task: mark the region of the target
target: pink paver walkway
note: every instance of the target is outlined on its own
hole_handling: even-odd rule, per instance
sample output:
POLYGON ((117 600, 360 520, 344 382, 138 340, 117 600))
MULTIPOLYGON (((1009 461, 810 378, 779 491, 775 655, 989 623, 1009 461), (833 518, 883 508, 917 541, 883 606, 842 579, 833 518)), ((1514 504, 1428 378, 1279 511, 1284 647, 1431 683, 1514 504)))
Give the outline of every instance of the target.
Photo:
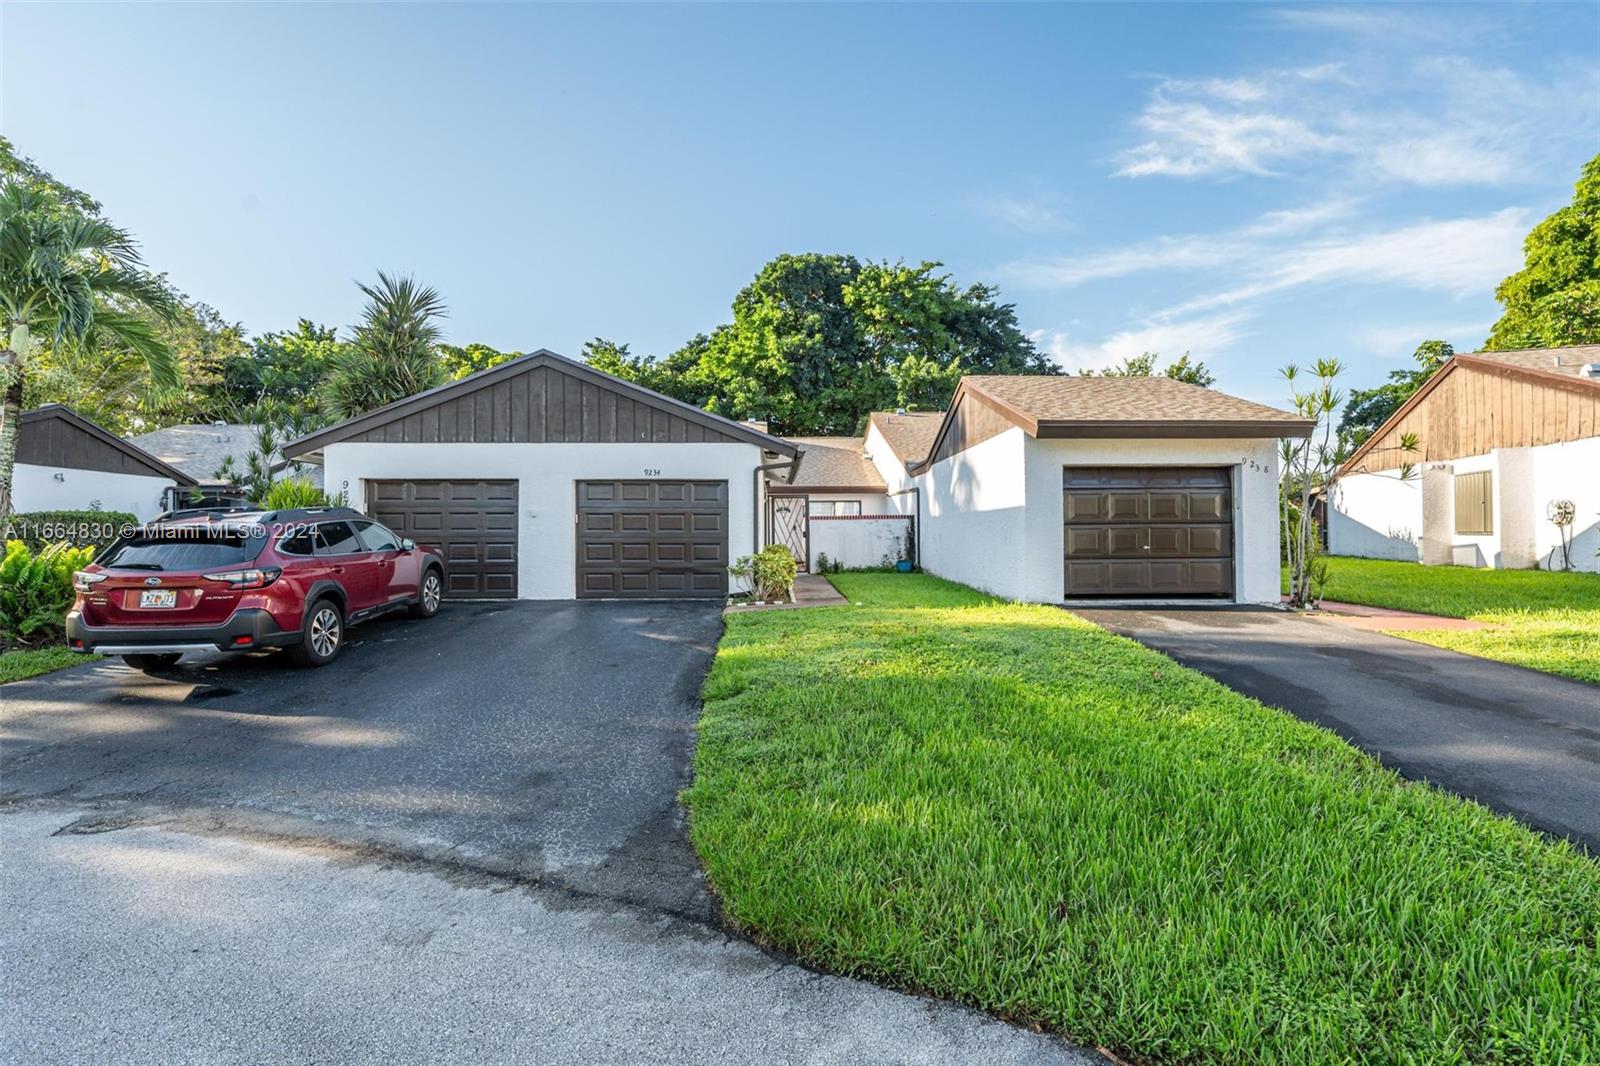
POLYGON ((1308 617, 1315 617, 1365 630, 1378 631, 1444 629, 1453 630, 1474 630, 1484 628, 1485 623, 1468 619, 1455 618, 1372 606, 1323 600, 1320 611, 1308 613, 1308 617))

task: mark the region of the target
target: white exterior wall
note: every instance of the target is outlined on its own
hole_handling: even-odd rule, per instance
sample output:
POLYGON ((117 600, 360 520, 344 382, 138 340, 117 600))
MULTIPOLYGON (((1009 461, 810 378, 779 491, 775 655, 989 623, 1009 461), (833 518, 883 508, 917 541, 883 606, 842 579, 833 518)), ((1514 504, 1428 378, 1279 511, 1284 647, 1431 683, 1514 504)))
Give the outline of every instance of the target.
POLYGON ((882 515, 877 517, 841 518, 812 517, 809 528, 809 544, 813 572, 818 568, 818 559, 825 554, 830 561, 837 561, 847 568, 870 568, 894 564, 907 555, 912 519, 904 515, 882 515))
POLYGON ((1562 499, 1574 501, 1576 516, 1571 529, 1573 536, 1571 552, 1573 570, 1600 572, 1600 506, 1600 436, 1583 440, 1532 448, 1533 489, 1531 503, 1534 510, 1535 546, 1539 565, 1546 568, 1560 568, 1559 532, 1548 520, 1547 509, 1551 501, 1562 499))
POLYGON ((1408 554, 1384 544, 1383 523, 1415 522, 1420 534, 1424 512, 1439 541, 1437 556, 1420 561, 1478 567, 1509 568, 1529 567, 1559 569, 1559 533, 1546 514, 1551 501, 1572 499, 1576 512, 1573 532, 1572 569, 1600 573, 1600 436, 1580 441, 1534 447, 1506 449, 1425 466, 1411 482, 1398 482, 1398 470, 1340 478, 1335 510, 1330 517, 1330 550, 1333 554, 1418 561, 1417 552, 1408 554), (1494 532, 1487 535, 1458 534, 1454 530, 1454 476, 1483 470, 1491 471, 1494 532))
POLYGON ((163 511, 162 496, 165 489, 176 483, 170 478, 18 463, 14 469, 14 510, 18 512, 95 509, 131 512, 141 521, 149 520, 163 511))
MULTIPOLYGON (((1029 599, 1018 560, 1024 548, 1027 498, 1025 448, 1029 438, 1015 427, 938 463, 914 479, 922 497, 921 566, 930 572, 1008 599, 1029 599)), ((1060 524, 1061 498, 1058 490, 1055 506, 1056 523, 1060 524)), ((1056 599, 1060 598, 1059 561, 1056 599)), ((909 494, 899 498, 910 502, 913 497, 909 494)))
POLYGON ((1234 598, 1239 603, 1278 603, 1280 598, 1278 441, 1272 438, 1148 439, 1043 439, 1029 440, 1027 528, 1021 580, 1027 600, 1059 603, 1064 597, 1063 467, 1068 466, 1171 466, 1226 467, 1233 470, 1234 598))
POLYGON ((913 486, 913 480, 874 424, 869 424, 865 440, 865 451, 885 481, 887 494, 884 498, 888 509, 892 513, 911 514, 915 506, 914 494, 903 491, 913 486))
POLYGON ((1418 562, 1423 534, 1423 479, 1420 469, 1402 481, 1398 470, 1350 475, 1335 482, 1328 509, 1328 541, 1330 554, 1418 562))
POLYGON ((367 481, 435 479, 518 480, 519 486, 518 596, 524 599, 570 599, 576 596, 575 556, 576 482, 584 480, 725 480, 728 484, 730 560, 757 550, 753 470, 761 463, 761 451, 756 445, 725 443, 552 443, 530 444, 498 443, 433 444, 340 442, 324 448, 325 485, 329 492, 347 491, 353 506, 365 507, 367 481))

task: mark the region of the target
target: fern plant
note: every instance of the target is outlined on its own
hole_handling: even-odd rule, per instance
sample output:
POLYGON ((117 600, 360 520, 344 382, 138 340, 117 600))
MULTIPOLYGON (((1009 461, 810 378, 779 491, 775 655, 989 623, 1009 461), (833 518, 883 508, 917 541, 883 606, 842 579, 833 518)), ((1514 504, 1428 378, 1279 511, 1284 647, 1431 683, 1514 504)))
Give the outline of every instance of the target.
POLYGON ((64 618, 74 599, 73 577, 76 571, 89 564, 94 554, 93 547, 74 547, 65 543, 52 544, 35 553, 21 540, 6 541, 5 555, 0 560, 0 636, 7 644, 38 643, 60 635, 64 626, 64 618))

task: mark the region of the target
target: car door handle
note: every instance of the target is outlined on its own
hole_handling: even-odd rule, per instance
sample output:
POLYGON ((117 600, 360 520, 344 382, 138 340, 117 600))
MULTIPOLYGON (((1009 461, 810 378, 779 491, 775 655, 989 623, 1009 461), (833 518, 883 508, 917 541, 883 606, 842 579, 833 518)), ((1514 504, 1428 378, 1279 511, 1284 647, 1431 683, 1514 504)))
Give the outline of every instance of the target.
POLYGON ((332 572, 338 574, 344 572, 344 567, 336 565, 330 568, 332 572))

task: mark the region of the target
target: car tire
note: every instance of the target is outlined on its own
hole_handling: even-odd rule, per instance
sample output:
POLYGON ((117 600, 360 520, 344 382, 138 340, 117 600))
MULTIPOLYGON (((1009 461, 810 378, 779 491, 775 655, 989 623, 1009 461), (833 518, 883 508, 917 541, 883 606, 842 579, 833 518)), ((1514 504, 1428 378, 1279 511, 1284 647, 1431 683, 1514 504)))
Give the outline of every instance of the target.
POLYGON ((176 665, 182 656, 177 653, 160 653, 158 654, 129 654, 121 656, 125 663, 132 668, 144 671, 161 670, 168 669, 176 665))
POLYGON ((335 600, 325 597, 315 601, 307 612, 300 641, 288 649, 291 658, 297 666, 312 668, 323 666, 332 661, 342 649, 346 630, 343 612, 335 600))
POLYGON ((410 614, 416 618, 428 618, 437 613, 442 599, 443 591, 441 572, 435 567, 429 567, 425 571, 419 587, 418 600, 410 606, 410 614))

